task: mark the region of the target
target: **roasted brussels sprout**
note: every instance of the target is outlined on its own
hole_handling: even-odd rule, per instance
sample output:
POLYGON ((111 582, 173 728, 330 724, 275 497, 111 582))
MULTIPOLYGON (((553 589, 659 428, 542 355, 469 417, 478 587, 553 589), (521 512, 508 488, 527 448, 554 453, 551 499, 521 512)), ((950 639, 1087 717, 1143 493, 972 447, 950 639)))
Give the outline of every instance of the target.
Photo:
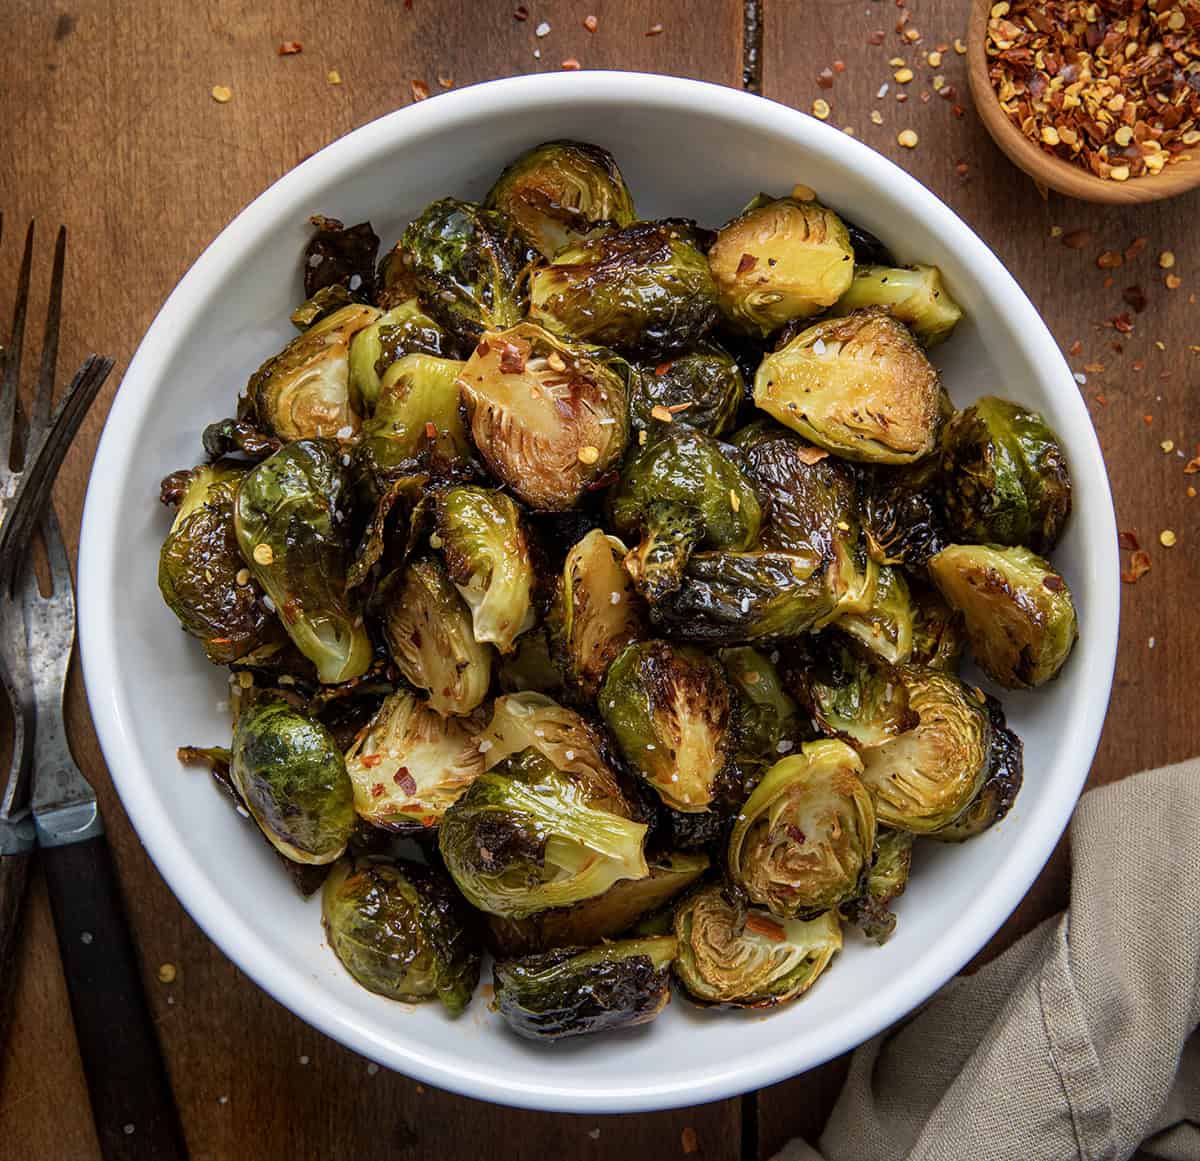
POLYGON ((456 886, 473 906, 493 914, 520 918, 545 909, 567 906, 604 893, 617 881, 648 875, 643 849, 647 826, 612 810, 612 794, 598 788, 589 777, 566 768, 557 768, 544 752, 530 746, 480 775, 444 815, 439 830, 439 850, 456 886))
POLYGON ((696 553, 690 559, 680 588, 660 601, 653 609, 654 620, 682 639, 720 644, 734 644, 799 635, 832 615, 838 603, 827 563, 812 554, 763 551, 739 552, 720 551, 696 553))
POLYGON ((988 395, 952 419, 943 438, 943 464, 947 513, 957 538, 971 542, 1028 547, 1041 554, 1049 552, 1057 542, 1071 510, 1071 484, 1065 457, 1056 436, 1040 415, 1008 401, 988 395))
POLYGON ((510 218, 527 244, 550 259, 567 246, 580 242, 596 226, 626 227, 635 219, 633 200, 610 152, 590 144, 563 140, 543 143, 524 152, 506 167, 486 197, 485 206, 502 212, 510 218))
POLYGON ((844 458, 879 463, 909 463, 935 450, 940 402, 937 374, 905 326, 875 307, 814 324, 761 362, 755 381, 755 404, 812 442, 844 458))
POLYGON ((950 607, 932 585, 912 583, 910 588, 914 609, 914 618, 911 663, 920 666, 956 672, 966 639, 962 615, 950 607))
POLYGON ((586 238, 556 254, 551 263, 535 270, 530 277, 530 318, 556 334, 603 345, 628 354, 656 357, 695 346, 717 322, 716 290, 705 256, 694 246, 688 232, 675 223, 638 222, 622 229, 586 238))
POLYGON ((341 285, 341 283, 321 288, 291 313, 290 320, 296 328, 302 332, 312 327, 316 322, 342 308, 361 300, 341 285))
POLYGON ((534 508, 553 511, 572 507, 586 490, 601 483, 623 455, 628 438, 628 365, 600 348, 560 341, 537 325, 525 322, 501 333, 489 333, 481 339, 462 372, 460 387, 469 412, 474 442, 493 473, 519 497, 534 508))
POLYGON ((427 691, 430 706, 442 715, 471 713, 484 699, 490 685, 492 654, 490 646, 477 642, 473 633, 471 613, 439 561, 431 557, 417 560, 382 581, 378 598, 388 650, 401 672, 415 687, 427 691))
POLYGON ((636 377, 631 405, 633 428, 656 430, 661 423, 674 421, 718 438, 731 429, 746 393, 742 372, 733 356, 710 341, 696 349, 645 369, 636 377))
POLYGON ((709 867, 708 856, 697 853, 673 853, 649 860, 649 873, 645 878, 620 880, 603 894, 568 907, 540 911, 521 919, 490 916, 488 922, 491 940, 498 954, 505 957, 519 956, 616 937, 630 931, 644 917, 656 913, 695 882, 709 867))
POLYGON ((496 1006, 510 1028, 520 1036, 536 1040, 553 1040, 646 1023, 654 1018, 670 1000, 670 966, 677 954, 677 940, 671 935, 604 943, 594 948, 566 947, 518 959, 496 962, 494 969, 496 1006))
POLYGON ((951 545, 929 561, 930 575, 947 601, 963 615, 966 633, 975 661, 992 679, 1009 688, 1034 688, 1056 677, 1072 650, 1077 636, 1077 619, 1071 593, 1065 581, 1046 560, 1027 549, 969 545, 951 545))
POLYGON ((475 641, 492 644, 503 653, 513 652, 515 639, 535 623, 531 597, 534 580, 530 552, 517 504, 502 492, 471 486, 457 486, 444 491, 437 499, 436 532, 451 580, 471 610, 475 641))
POLYGON ((201 642, 211 662, 226 665, 266 642, 283 637, 278 622, 263 608, 258 590, 251 585, 240 554, 234 527, 233 505, 238 483, 246 469, 226 462, 189 471, 178 489, 178 510, 159 555, 158 584, 164 600, 178 618, 184 630, 201 642))
POLYGON ((393 294, 407 299, 415 292, 430 315, 449 332, 467 343, 476 341, 482 333, 511 327, 524 316, 527 300, 526 271, 536 256, 522 241, 513 222, 505 214, 452 198, 444 198, 431 204, 410 223, 400 241, 383 262, 383 283, 393 294))
POLYGON ((733 829, 728 850, 728 869, 731 879, 746 891, 752 902, 766 906, 776 917, 808 919, 861 895, 873 856, 876 827, 872 798, 860 779, 863 765, 853 748, 836 739, 807 743, 800 754, 787 757, 773 765, 742 807, 733 829))
POLYGON ((908 694, 909 707, 919 718, 914 728, 862 752, 863 780, 874 797, 876 816, 881 824, 925 835, 953 823, 974 799, 988 771, 992 729, 982 701, 955 678, 942 672, 906 666, 896 670, 908 694))
POLYGON ((653 605, 678 588, 682 581, 683 572, 692 553, 704 538, 705 520, 697 510, 672 501, 654 501, 648 505, 641 517, 641 540, 624 558, 625 567, 638 592, 653 605))
POLYGON ((587 702, 595 698, 608 666, 628 643, 646 635, 644 607, 621 563, 627 553, 623 542, 595 528, 568 552, 549 620, 554 652, 572 689, 587 702))
POLYGON ((899 569, 891 566, 884 566, 879 569, 871 605, 865 612, 851 612, 838 617, 837 627, 857 639, 885 660, 893 664, 906 662, 911 658, 916 614, 908 585, 899 569))
POLYGON ((943 490, 938 457, 932 456, 919 463, 909 466, 875 468, 867 482, 864 498, 864 518, 871 555, 881 563, 918 568, 926 564, 929 558, 950 542, 946 528, 941 495, 943 490))
POLYGON ((917 264, 907 268, 871 265, 856 267, 852 283, 832 309, 835 315, 844 315, 863 307, 882 307, 910 328, 921 344, 927 348, 934 346, 948 338, 962 316, 962 310, 946 291, 938 268, 917 264))
POLYGON ((853 251, 845 225, 833 211, 814 200, 800 201, 790 197, 773 199, 761 194, 741 214, 720 230, 707 258, 719 292, 718 300, 723 317, 733 326, 748 333, 764 337, 791 320, 811 317, 837 301, 849 288, 854 272, 853 251))
POLYGON ((418 299, 411 298, 380 315, 375 321, 356 334, 351 344, 349 370, 351 387, 362 401, 365 411, 371 413, 380 394, 382 378, 390 366, 405 355, 420 354, 437 357, 448 355, 450 343, 443 329, 422 310, 418 299))
POLYGON ((735 744, 732 695, 720 665, 700 650, 657 640, 630 644, 610 666, 599 695, 599 711, 629 766, 656 791, 667 806, 687 812, 705 811, 722 792, 721 784, 735 744))
POLYGON ((739 646, 720 650, 720 660, 739 697, 739 749, 741 753, 773 762, 780 754, 787 753, 804 739, 804 727, 797 704, 785 689, 775 666, 767 656, 750 646, 739 646))
POLYGON ((353 785, 355 810, 366 822, 383 829, 400 831, 436 825, 447 809, 483 770, 485 764, 467 720, 443 716, 406 689, 390 694, 346 754, 346 769, 353 785))
POLYGON ((253 406, 245 396, 239 400, 239 417, 216 421, 206 426, 202 435, 202 444, 209 459, 214 461, 237 452, 248 461, 258 462, 273 454, 281 448, 284 441, 261 430, 252 419, 253 406))
POLYGON ((303 274, 306 298, 311 298, 324 288, 340 286, 365 300, 370 299, 374 286, 375 263, 380 241, 369 222, 363 222, 347 228, 338 219, 315 215, 310 220, 316 231, 304 250, 303 274))
POLYGON ((316 865, 332 863, 344 852, 355 824, 353 792, 341 751, 327 729, 281 700, 261 700, 240 714, 233 736, 230 779, 252 817, 276 849, 293 862, 316 865))
POLYGON ((291 443, 250 470, 240 481, 234 506, 235 527, 238 544, 246 564, 275 607, 292 642, 315 665, 322 683, 341 683, 362 675, 370 665, 373 650, 353 595, 345 589, 350 547, 344 513, 350 504, 349 489, 337 443, 321 440, 305 440, 291 443))
POLYGON ((471 914, 445 877, 433 868, 409 862, 399 863, 373 858, 354 866, 339 865, 326 881, 322 899, 323 918, 331 948, 357 982, 369 990, 397 1001, 414 1003, 438 999, 452 1016, 458 1016, 468 1006, 479 978, 481 956, 471 914))
POLYGON ((889 905, 906 889, 911 867, 911 858, 914 836, 909 832, 880 827, 878 832, 874 857, 864 894, 842 906, 841 911, 843 918, 861 928, 865 936, 882 946, 895 930, 896 918, 889 905))
POLYGON ((286 348, 263 364, 250 380, 247 389, 261 425, 283 440, 298 440, 324 436, 344 438, 357 433, 362 423, 362 402, 351 388, 349 351, 354 337, 378 318, 380 312, 373 307, 355 303, 326 316, 290 342, 286 348))
POLYGON ((502 657, 497 672, 497 680, 501 691, 505 693, 528 691, 555 695, 561 692, 564 682, 562 671, 555 662, 551 653, 546 627, 542 625, 522 634, 517 642, 513 653, 502 657))
POLYGON ((811 920, 779 920, 765 910, 733 904, 718 883, 698 889, 677 908, 674 922, 679 948, 674 971, 690 996, 703 1004, 766 1008, 795 999, 810 988, 842 946, 841 928, 836 912, 830 910, 811 920))

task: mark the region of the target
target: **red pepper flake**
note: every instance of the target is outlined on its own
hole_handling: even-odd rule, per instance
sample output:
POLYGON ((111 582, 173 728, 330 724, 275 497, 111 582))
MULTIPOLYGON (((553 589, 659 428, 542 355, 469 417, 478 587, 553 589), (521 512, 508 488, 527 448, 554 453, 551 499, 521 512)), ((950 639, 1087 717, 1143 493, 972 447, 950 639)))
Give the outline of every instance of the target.
POLYGON ((1133 552, 1130 561, 1130 568, 1121 572, 1121 580, 1126 583, 1134 584, 1151 569, 1151 559, 1148 553, 1143 550, 1133 552))
POLYGON ((300 41, 285 41, 280 44, 277 51, 279 56, 284 56, 293 55, 301 53, 303 47, 300 41))
POLYGON ((1147 413, 1142 416, 1143 421, 1146 426, 1151 426, 1153 422, 1153 418, 1152 414, 1147 413))
POLYGON ((1148 243, 1148 238, 1144 236, 1139 236, 1134 239, 1126 249, 1124 253, 1125 260, 1129 262, 1133 261, 1145 248, 1148 243))
POLYGON ((477 345, 476 352, 481 358, 486 356, 490 351, 490 345, 486 339, 481 339, 477 345))
POLYGON ((1145 364, 1143 360, 1139 359, 1132 362, 1132 371, 1141 373, 1145 368, 1145 364))
POLYGON ((1106 368, 1104 363, 1097 362, 1092 362, 1084 365, 1084 371, 1090 374, 1099 374, 1104 372, 1106 368))
POLYGON ((1111 289, 1115 284, 1115 279, 1111 276, 1107 276, 1102 284, 1104 289, 1111 289))
POLYGON ((806 843, 806 836, 800 828, 794 825, 790 824, 786 828, 786 832, 789 838, 800 845, 806 843))
POLYGON ((827 90, 833 88, 834 78, 832 70, 828 68, 824 68, 817 76, 817 83, 820 88, 827 90))
POLYGON ((664 30, 664 26, 660 23, 655 23, 646 31, 645 36, 648 37, 654 37, 662 34, 664 30))
POLYGON ((1140 543, 1135 531, 1131 530, 1123 530, 1119 532, 1118 539, 1120 548, 1131 551, 1136 551, 1140 549, 1140 543))
POLYGON ((963 106, 957 104, 952 107, 953 114, 956 118, 961 119, 965 116, 965 110, 963 106))
POLYGON ((380 783, 372 784, 371 792, 372 798, 378 798, 383 796, 385 792, 384 786, 380 783))
POLYGON ((502 373, 507 374, 519 374, 524 371, 526 363, 526 353, 522 348, 511 342, 505 342, 501 344, 499 366, 502 373))
POLYGON ((1107 397, 1103 394, 1098 394, 1094 396, 1094 401, 1100 406, 1107 406, 1107 397))
POLYGON ((435 424, 431 421, 427 421, 425 424, 425 434, 428 439, 433 440, 437 438, 438 434, 438 430, 435 424))
POLYGON ((418 102, 427 99, 430 94, 429 88, 426 82, 420 79, 412 79, 410 82, 410 87, 413 100, 418 102))
POLYGON ((362 765, 369 769, 379 765, 383 760, 382 755, 376 754, 368 754, 362 756, 360 760, 362 765))
POLYGON ((512 15, 515 20, 519 22, 524 22, 528 20, 529 14, 528 8, 523 4, 517 6, 514 10, 512 15))
POLYGON ((1139 285, 1134 285, 1125 288, 1122 292, 1122 300, 1137 313, 1143 312, 1148 302, 1145 290, 1139 285))
POLYGON ((958 176, 965 178, 969 171, 968 164, 964 161, 959 161, 955 166, 955 171, 958 176))
POLYGON ((819 462, 828 457, 829 453, 823 449, 809 446, 805 446, 796 448, 796 455, 800 462, 810 466, 819 462))
POLYGON ((879 46, 883 44, 885 39, 885 32, 881 29, 876 29, 869 34, 868 43, 874 46, 879 46))
POLYGON ((1093 231, 1086 229, 1078 229, 1064 233, 1061 239, 1063 245, 1069 248, 1079 250, 1084 249, 1090 246, 1094 238, 1093 231))
POLYGON ((1111 319, 1111 324, 1119 333, 1126 334, 1133 332, 1134 324, 1128 312, 1122 312, 1111 319))
POLYGON ((1042 582, 1044 587, 1048 590, 1054 592, 1059 592, 1064 591, 1066 587, 1065 583, 1061 577, 1055 574, 1049 574, 1044 577, 1042 582))
POLYGON ((1067 352, 1072 356, 1077 356, 1081 354, 1082 350, 1082 343, 1078 339, 1073 342, 1067 352))
POLYGON ((598 28, 598 20, 595 15, 589 14, 583 18, 582 24, 586 31, 594 34, 598 28))
POLYGON ((681 1146, 685 1154, 693 1154, 699 1151, 700 1146, 696 1130, 689 1125, 681 1131, 681 1146))
POLYGON ((454 80, 452 76, 439 74, 437 77, 437 82, 440 87, 447 90, 453 88, 454 84, 454 80))
POLYGON ((573 71, 581 69, 581 63, 575 58, 567 58, 561 62, 561 69, 568 71, 573 71))
POLYGON ((1096 258, 1096 265, 1102 269, 1114 269, 1118 268, 1122 265, 1124 260, 1122 255, 1115 251, 1108 250, 1103 252, 1096 258))
POLYGON ((668 373, 673 364, 673 361, 666 361, 656 365, 654 373, 656 377, 661 377, 668 373))
POLYGON ((749 253, 743 253, 740 258, 736 271, 736 275, 741 275, 751 272, 756 266, 758 261, 757 256, 749 253))
POLYGON ((845 72, 846 68, 845 62, 841 60, 835 60, 833 63, 833 71, 839 74, 845 72))
POLYGON ((751 911, 746 918, 745 925, 746 929, 766 937, 774 942, 784 942, 786 934, 782 926, 769 917, 751 911))
POLYGON ((417 790, 417 783, 407 767, 400 766, 393 777, 393 782, 407 795, 411 796, 415 794, 417 790))
POLYGON ((1197 455, 1184 466, 1184 474, 1192 475, 1200 473, 1200 445, 1197 445, 1197 455))

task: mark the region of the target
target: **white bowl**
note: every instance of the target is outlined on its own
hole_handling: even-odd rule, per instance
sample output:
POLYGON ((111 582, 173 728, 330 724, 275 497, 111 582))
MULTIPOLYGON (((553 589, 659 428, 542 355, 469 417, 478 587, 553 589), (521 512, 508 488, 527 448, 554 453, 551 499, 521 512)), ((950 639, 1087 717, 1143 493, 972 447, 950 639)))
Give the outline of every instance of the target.
POLYGON ((1070 371, 1034 308, 991 251, 948 208, 904 172, 860 143, 796 111, 738 91, 662 76, 585 72, 508 79, 454 92, 381 118, 327 147, 273 185, 221 233, 169 297, 129 367, 99 443, 84 514, 79 569, 82 652, 91 709, 109 768, 128 814, 161 873, 200 926, 253 979, 306 1021, 381 1064, 445 1089, 508 1104, 563 1111, 623 1112, 705 1102, 776 1082, 843 1053, 908 1013, 961 968, 1002 924, 1037 876, 1069 819, 1094 753, 1108 701, 1117 639, 1118 563, 1113 510, 1100 448, 1070 371), (760 189, 782 193, 799 181, 888 243, 901 259, 937 263, 967 317, 950 342, 936 351, 947 386, 960 406, 990 391, 1041 409, 1065 443, 1075 485, 1075 512, 1055 557, 1076 596, 1082 636, 1061 678, 1037 694, 1004 694, 1010 720, 1025 741, 1025 787, 1008 819, 962 847, 921 844, 895 936, 882 950, 849 933, 844 951, 804 1000, 768 1014, 702 1011, 677 997, 660 1019, 644 1029, 552 1046, 530 1045, 508 1034, 482 997, 456 1022, 434 1005, 411 1009, 364 991, 342 970, 324 941, 317 900, 303 902, 269 850, 202 773, 179 768, 176 746, 228 742, 224 676, 179 629, 156 589, 156 555, 170 520, 155 498, 163 474, 198 461, 202 426, 229 413, 248 374, 293 334, 287 315, 300 296, 300 261, 314 211, 373 223, 387 246, 429 201, 448 194, 479 198, 507 160, 534 143, 562 136, 596 142, 614 152, 644 216, 683 215, 720 225, 760 189))

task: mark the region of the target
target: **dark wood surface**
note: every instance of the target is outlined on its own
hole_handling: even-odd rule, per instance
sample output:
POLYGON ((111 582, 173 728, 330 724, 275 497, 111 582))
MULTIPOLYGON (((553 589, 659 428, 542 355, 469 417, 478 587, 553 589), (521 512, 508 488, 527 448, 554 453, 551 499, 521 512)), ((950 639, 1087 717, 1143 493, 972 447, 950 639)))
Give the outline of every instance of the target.
MULTIPOLYGON (((1043 197, 994 147, 970 109, 963 58, 949 48, 935 70, 924 55, 965 34, 966 3, 914 0, 906 10, 880 0, 765 0, 755 7, 761 44, 743 44, 743 0, 557 0, 529 4, 529 21, 514 21, 511 3, 471 0, 367 0, 341 5, 260 0, 217 0, 207 5, 115 0, 8 0, 0 84, 0 206, 9 228, 0 251, 0 319, 10 310, 17 259, 12 229, 34 214, 45 226, 31 318, 43 310, 53 227, 65 221, 71 231, 61 365, 73 366, 92 348, 117 356, 119 369, 66 462, 55 500, 73 551, 90 458, 118 375, 167 293, 205 245, 242 205, 309 153, 361 123, 412 100, 410 81, 423 80, 436 95, 439 75, 458 84, 561 66, 640 68, 742 85, 744 58, 765 95, 807 110, 818 96, 832 105, 832 118, 899 162, 953 206, 996 250, 1040 308, 1077 369, 1103 363, 1082 385, 1109 463, 1121 529, 1136 529, 1154 567, 1136 586, 1123 587, 1122 640, 1112 708, 1091 781, 1105 782, 1194 751, 1194 606, 1200 593, 1200 499, 1188 499, 1182 458, 1159 450, 1167 438, 1191 458, 1200 439, 1200 353, 1193 292, 1200 255, 1197 195, 1150 207, 1113 210, 1043 197), (1095 264, 1101 250, 1124 251, 1138 236, 1148 239, 1141 254, 1110 275, 1095 264), (936 72, 957 88, 963 116, 939 96, 919 98, 936 72), (888 59, 901 55, 917 74, 900 105, 888 59), (1180 289, 1168 290, 1156 256, 1173 250, 1180 289), (914 49, 894 29, 905 10, 923 37, 914 49), (1051 228, 1094 234, 1081 250, 1065 247, 1051 228), (1149 302, 1142 314, 1123 303, 1122 291, 1137 285, 1149 302), (919 147, 905 151, 895 140, 903 127, 918 131, 919 147), (846 66, 824 90, 817 75, 839 58, 846 66), (301 55, 279 58, 276 46, 289 38, 304 43, 301 55), (1128 335, 1104 324, 1126 310, 1135 325, 1128 335), (1168 527, 1179 535, 1175 549, 1160 548, 1157 534, 1168 527), (208 94, 219 83, 234 91, 223 106, 208 94), (552 26, 544 40, 533 35, 541 19, 552 26), (590 12, 599 23, 593 35, 581 23, 590 12)), ((163 885, 124 818, 99 754, 78 680, 72 682, 69 723, 78 760, 99 790, 149 994, 194 1159, 213 1159, 610 1158, 632 1161, 682 1155, 695 1136, 702 1157, 754 1161, 797 1132, 816 1133, 840 1080, 836 1064, 742 1100, 634 1118, 552 1116, 498 1109, 438 1092, 379 1070, 317 1034, 258 990, 206 940, 163 885), (161 965, 177 969, 173 983, 159 982, 161 965)), ((93 1161, 98 1155, 43 879, 34 871, 25 919, 11 1036, 0 1066, 0 1157, 93 1161)), ((1068 887, 1066 854, 1061 850, 986 956, 1062 905, 1068 887)))

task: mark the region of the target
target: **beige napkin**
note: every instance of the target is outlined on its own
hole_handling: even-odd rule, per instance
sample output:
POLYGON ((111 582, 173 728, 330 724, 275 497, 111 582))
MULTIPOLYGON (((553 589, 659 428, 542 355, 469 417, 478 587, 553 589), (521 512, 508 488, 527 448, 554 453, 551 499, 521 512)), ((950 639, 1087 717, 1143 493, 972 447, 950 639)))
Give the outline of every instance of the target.
POLYGON ((820 1153, 794 1139, 774 1161, 1118 1161, 1125 1158, 1200 1161, 1200 964, 1200 757, 1091 791, 1082 797, 1071 824, 1072 882, 1070 911, 1047 921, 974 975, 953 980, 917 1014, 857 1049, 843 1090, 820 1140, 820 1153))

